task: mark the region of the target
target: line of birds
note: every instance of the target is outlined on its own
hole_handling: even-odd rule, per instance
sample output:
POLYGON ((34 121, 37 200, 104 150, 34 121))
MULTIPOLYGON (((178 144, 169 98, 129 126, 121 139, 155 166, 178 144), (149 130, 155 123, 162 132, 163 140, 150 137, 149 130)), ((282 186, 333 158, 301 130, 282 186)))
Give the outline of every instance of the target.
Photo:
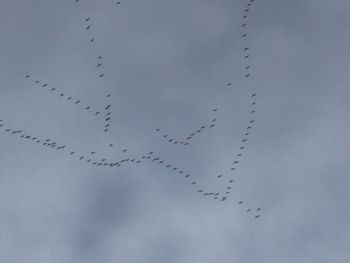
MULTIPOLYGON (((58 88, 52 87, 47 83, 39 80, 35 80, 34 83, 37 87, 45 88, 47 90, 58 97, 59 98, 63 99, 67 102, 71 103, 80 107, 80 108, 84 110, 92 113, 92 116, 101 117, 102 117, 102 115, 101 110, 97 110, 91 105, 84 105, 83 101, 79 98, 75 98, 66 93, 58 88)), ((31 77, 29 74, 24 77, 29 80, 31 77)), ((111 112, 107 112, 107 115, 111 114, 111 112)))
MULTIPOLYGON (((204 134, 203 132, 216 126, 217 121, 217 117, 215 115, 214 117, 210 123, 203 124, 203 125, 194 131, 190 133, 184 138, 177 138, 171 137, 166 133, 161 134, 161 137, 164 138, 165 142, 175 145, 182 145, 184 146, 189 145, 194 138, 199 136, 200 134, 204 134)), ((216 113, 218 110, 219 109, 216 108, 212 109, 212 112, 216 113)), ((157 127, 156 132, 161 133, 161 129, 157 127)))
MULTIPOLYGON (((238 153, 232 164, 234 164, 229 168, 228 173, 229 173, 228 178, 226 185, 226 191, 224 195, 220 201, 225 201, 230 194, 230 190, 232 189, 232 185, 234 181, 234 174, 236 174, 237 169, 240 163, 240 160, 243 155, 243 152, 246 148, 246 144, 255 120, 252 116, 249 120, 245 130, 243 138, 241 140, 241 144, 240 144, 238 153)), ((251 10, 254 0, 248 0, 248 1, 243 12, 241 27, 243 28, 242 38, 246 39, 248 35, 247 30, 247 25, 248 15, 251 10)), ((244 68, 243 75, 245 79, 251 78, 251 65, 247 62, 250 58, 250 54, 249 52, 250 48, 245 44, 243 50, 244 68)), ((251 103, 250 114, 253 115, 256 113, 256 98, 257 94, 254 90, 250 96, 251 103)), ((219 174, 216 178, 225 178, 224 174, 219 174)), ((253 210, 249 208, 245 210, 247 213, 253 210)), ((260 212, 262 208, 257 208, 255 212, 260 212)), ((262 215, 258 214, 253 217, 258 218, 262 215)), ((231 87, 232 83, 230 82, 226 85, 231 87)), ((242 201, 237 202, 242 205, 243 201, 242 201)))

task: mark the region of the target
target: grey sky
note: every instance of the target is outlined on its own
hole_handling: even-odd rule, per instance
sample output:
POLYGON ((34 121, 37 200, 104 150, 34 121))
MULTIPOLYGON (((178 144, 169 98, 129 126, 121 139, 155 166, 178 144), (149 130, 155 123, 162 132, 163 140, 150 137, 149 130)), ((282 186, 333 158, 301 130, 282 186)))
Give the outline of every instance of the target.
POLYGON ((116 6, 116 1, 68 0, 1 0, 0 5, 0 118, 2 122, 0 141, 0 262, 153 262, 209 263, 214 262, 346 262, 350 261, 349 194, 350 185, 348 156, 350 127, 348 123, 349 44, 350 2, 343 0, 323 1, 254 0, 244 28, 242 18, 247 0, 125 0, 116 6), (108 162, 139 157, 150 152, 179 170, 171 171, 157 161, 127 162, 119 167, 96 166, 86 163, 87 158, 106 158, 108 162), (55 150, 6 131, 7 127, 44 140, 49 138, 66 147, 62 150, 55 150), (184 138, 203 125, 207 127, 186 146, 166 142, 170 138, 184 138), (105 116, 93 115, 110 103, 112 111, 111 129, 104 134, 105 116), (254 119, 242 157, 237 158, 248 122, 254 119), (226 201, 219 201, 225 194, 229 177, 235 180, 226 201), (218 200, 197 193, 198 189, 221 194, 218 200), (260 219, 254 219, 258 206, 262 208, 260 219), (235 171, 230 171, 233 161, 240 159, 235 171), (66 99, 70 96, 81 103, 75 104, 66 99), (208 128, 215 117, 215 127, 208 128), (97 152, 94 156, 88 157, 91 151, 97 152))

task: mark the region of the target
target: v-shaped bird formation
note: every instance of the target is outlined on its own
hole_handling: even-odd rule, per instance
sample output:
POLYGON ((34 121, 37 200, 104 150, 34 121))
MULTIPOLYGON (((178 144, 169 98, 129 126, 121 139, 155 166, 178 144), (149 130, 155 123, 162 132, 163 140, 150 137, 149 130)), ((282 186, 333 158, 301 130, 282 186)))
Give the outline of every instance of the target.
MULTIPOLYGON (((170 162, 162 157, 154 150, 150 150, 144 153, 131 153, 128 148, 119 149, 120 153, 123 157, 113 159, 105 157, 103 153, 93 149, 84 152, 77 149, 65 142, 59 142, 54 138, 43 138, 27 132, 18 127, 11 127, 7 125, 5 120, 0 120, 0 128, 3 133, 53 150, 65 152, 69 156, 77 160, 96 167, 117 168, 127 165, 138 165, 142 163, 149 162, 163 168, 170 174, 182 177, 193 189, 197 193, 204 197, 208 197, 215 200, 223 202, 229 200, 232 192, 234 183, 239 179, 238 169, 242 158, 247 152, 249 138, 254 128, 258 94, 256 88, 251 88, 250 93, 250 102, 249 114, 250 118, 246 122, 246 126, 240 139, 240 144, 230 166, 223 169, 224 172, 213 175, 214 179, 223 183, 223 189, 219 190, 206 189, 202 184, 199 176, 194 175, 188 172, 183 168, 170 162)), ((103 121, 102 136, 109 132, 112 124, 112 99, 113 97, 111 93, 103 94, 105 105, 94 105, 90 103, 85 103, 82 98, 74 97, 63 87, 59 87, 52 83, 48 83, 41 78, 37 78, 30 73, 24 76, 32 88, 40 89, 65 103, 70 103, 78 110, 82 111, 103 121)), ((205 143, 199 139, 205 136, 210 136, 210 132, 215 128, 218 129, 218 119, 222 120, 220 117, 220 108, 218 104, 218 107, 208 109, 209 120, 203 123, 196 129, 190 131, 186 134, 180 135, 173 134, 164 127, 155 127, 154 129, 160 141, 172 148, 173 145, 191 147, 191 143, 196 140, 200 143, 205 143)), ((254 0, 247 0, 243 9, 241 22, 242 66, 243 73, 242 78, 247 82, 252 78, 253 74, 251 62, 252 60, 251 48, 249 44, 249 16, 253 9, 254 0)), ((96 49, 96 44, 98 40, 95 33, 94 20, 92 16, 82 18, 82 33, 87 36, 86 46, 88 45, 98 53, 96 49)), ((104 86, 103 80, 107 75, 105 70, 103 56, 99 55, 90 63, 94 63, 96 70, 95 78, 104 86)), ((261 216, 261 208, 252 208, 248 206, 244 200, 236 199, 234 203, 242 206, 245 212, 251 214, 256 219, 261 216)), ((233 82, 227 82, 227 88, 233 88, 233 82)), ((119 6, 123 6, 120 1, 114 1, 113 3, 119 6)), ((110 142, 106 148, 114 147, 114 143, 110 142)), ((75 0, 78 7, 83 1, 75 0)))

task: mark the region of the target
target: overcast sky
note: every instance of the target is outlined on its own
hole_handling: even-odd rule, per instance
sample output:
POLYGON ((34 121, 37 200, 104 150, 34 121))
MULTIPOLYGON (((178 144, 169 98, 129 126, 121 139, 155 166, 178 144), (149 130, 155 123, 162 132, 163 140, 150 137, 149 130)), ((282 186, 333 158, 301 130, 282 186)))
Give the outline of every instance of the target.
POLYGON ((0 209, 0 261, 21 263, 72 262, 175 263, 288 262, 350 262, 350 228, 348 224, 350 195, 349 161, 350 135, 349 115, 350 45, 350 2, 345 0, 254 0, 245 12, 249 0, 125 0, 120 2, 109 0, 0 0, 0 209), (42 144, 48 139, 57 143, 53 147, 42 144), (99 165, 98 162, 119 165, 99 165))

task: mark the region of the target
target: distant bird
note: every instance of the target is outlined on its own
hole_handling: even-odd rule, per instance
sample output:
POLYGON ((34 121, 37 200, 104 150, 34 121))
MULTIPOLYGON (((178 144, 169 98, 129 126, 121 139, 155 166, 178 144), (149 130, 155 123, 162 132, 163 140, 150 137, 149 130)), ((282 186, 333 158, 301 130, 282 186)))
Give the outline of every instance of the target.
POLYGON ((245 51, 249 50, 249 48, 247 47, 245 47, 244 50, 245 51))
POLYGON ((246 23, 244 23, 240 26, 245 27, 246 25, 246 23))
POLYGON ((48 86, 48 84, 46 83, 41 86, 44 87, 48 86))
POLYGON ((112 147, 113 145, 114 144, 109 144, 109 147, 112 147))
POLYGON ((227 182, 231 183, 235 181, 234 180, 232 179, 227 182))
POLYGON ((155 130, 158 132, 161 130, 158 128, 155 130))
POLYGON ((261 211, 261 208, 257 208, 256 211, 261 211))
POLYGON ((250 56, 249 55, 245 55, 244 58, 245 59, 249 58, 250 56))
POLYGON ((92 27, 90 25, 86 27, 86 30, 90 29, 92 27))
POLYGON ((71 100, 72 98, 73 97, 68 97, 67 100, 71 100))
POLYGON ((188 173, 185 177, 187 178, 191 176, 189 175, 188 173))
POLYGON ((223 177, 223 175, 221 174, 216 177, 219 178, 223 177))
POLYGON ((31 75, 26 75, 25 78, 29 78, 30 76, 31 75))
POLYGON ((85 19, 85 22, 87 22, 91 19, 89 17, 85 19))
POLYGON ((80 103, 80 100, 78 100, 74 103, 76 104, 80 103))
POLYGON ((251 210, 252 209, 247 209, 246 212, 250 212, 251 210))
POLYGON ((254 97, 258 94, 256 93, 255 93, 250 96, 253 97, 254 97))
POLYGON ((99 76, 101 79, 104 75, 105 74, 100 74, 99 76))
POLYGON ((242 204, 243 202, 244 201, 239 201, 238 204, 242 204))
POLYGON ((219 109, 217 108, 215 108, 211 111, 215 112, 219 109))
POLYGON ((90 43, 94 42, 95 40, 95 38, 92 38, 90 41, 90 43))
POLYGON ((101 112, 96 112, 95 115, 97 115, 101 112))
POLYGON ((102 59, 102 56, 98 56, 98 59, 102 59))
POLYGON ((221 201, 224 201, 228 198, 225 196, 223 197, 222 197, 221 201))
POLYGON ((123 151, 123 153, 127 151, 127 149, 123 149, 122 153, 123 151))
POLYGON ((248 139, 244 139, 240 142, 246 142, 247 140, 248 139))
POLYGON ((36 80, 35 83, 37 84, 41 81, 38 80, 36 80))
POLYGON ((105 108, 105 110, 108 110, 109 109, 111 105, 107 105, 105 108))
POLYGON ((233 83, 228 83, 227 86, 231 86, 232 84, 233 83))
POLYGON ((250 68, 250 66, 246 66, 245 69, 246 70, 250 68))
POLYGON ((256 215, 255 218, 259 218, 260 216, 261 215, 256 215))
POLYGON ((247 74, 246 73, 245 78, 247 78, 251 75, 249 74, 247 74))
POLYGON ((243 34, 242 37, 246 37, 247 35, 248 34, 243 34))
POLYGON ((192 185, 197 184, 197 182, 195 181, 191 183, 192 185))
POLYGON ((92 107, 90 106, 89 106, 84 109, 88 110, 92 107))

